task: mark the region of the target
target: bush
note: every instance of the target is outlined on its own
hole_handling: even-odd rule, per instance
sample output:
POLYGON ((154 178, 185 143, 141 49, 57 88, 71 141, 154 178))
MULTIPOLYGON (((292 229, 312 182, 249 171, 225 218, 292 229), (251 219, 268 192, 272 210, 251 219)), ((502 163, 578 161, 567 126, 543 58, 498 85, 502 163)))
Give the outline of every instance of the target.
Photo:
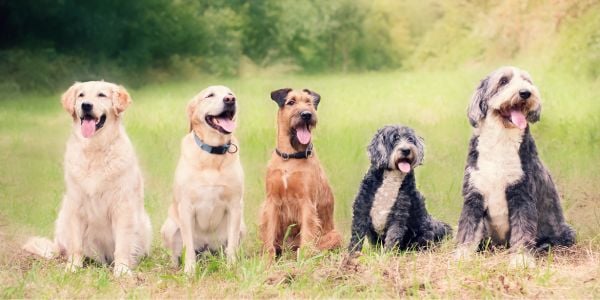
POLYGON ((558 50, 555 59, 556 65, 553 66, 583 77, 590 77, 596 79, 600 77, 600 17, 600 3, 594 6, 581 8, 577 11, 564 22, 559 34, 558 50))
POLYGON ((76 80, 105 79, 133 86, 153 81, 205 73, 235 77, 253 68, 291 70, 295 72, 336 72, 393 69, 401 67, 408 69, 433 68, 449 69, 471 64, 514 63, 533 60, 535 64, 565 70, 586 77, 598 78, 600 70, 600 2, 593 0, 554 2, 509 0, 500 2, 459 0, 455 1, 429 0, 333 0, 329 1, 261 0, 156 0, 134 1, 100 0, 24 0, 20 1, 0 1, 0 91, 52 90, 76 80))

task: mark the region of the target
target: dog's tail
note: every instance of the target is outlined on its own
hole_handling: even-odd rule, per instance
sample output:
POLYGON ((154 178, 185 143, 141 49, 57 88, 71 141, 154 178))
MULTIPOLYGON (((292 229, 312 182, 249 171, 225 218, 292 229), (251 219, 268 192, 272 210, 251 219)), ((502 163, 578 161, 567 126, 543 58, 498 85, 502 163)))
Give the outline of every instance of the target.
POLYGON ((59 256, 59 248, 56 243, 46 238, 40 237, 32 237, 23 245, 22 249, 28 252, 42 257, 47 259, 51 259, 55 258, 59 256))

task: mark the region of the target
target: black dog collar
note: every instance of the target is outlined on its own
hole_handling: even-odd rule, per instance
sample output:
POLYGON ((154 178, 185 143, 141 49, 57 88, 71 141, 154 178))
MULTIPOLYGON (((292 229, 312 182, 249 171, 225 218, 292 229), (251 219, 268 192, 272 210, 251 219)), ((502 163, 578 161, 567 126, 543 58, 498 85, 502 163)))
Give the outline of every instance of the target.
POLYGON ((193 132, 195 141, 199 148, 211 154, 223 155, 227 153, 236 153, 238 150, 238 146, 230 142, 224 145, 220 146, 211 146, 201 141, 199 137, 194 133, 193 132), (231 149, 232 151, 229 150, 231 149))
POLYGON ((302 152, 298 152, 290 154, 281 152, 276 148, 275 150, 277 154, 278 155, 284 159, 282 160, 295 159, 306 159, 312 156, 313 154, 313 147, 312 143, 308 145, 306 150, 302 152))

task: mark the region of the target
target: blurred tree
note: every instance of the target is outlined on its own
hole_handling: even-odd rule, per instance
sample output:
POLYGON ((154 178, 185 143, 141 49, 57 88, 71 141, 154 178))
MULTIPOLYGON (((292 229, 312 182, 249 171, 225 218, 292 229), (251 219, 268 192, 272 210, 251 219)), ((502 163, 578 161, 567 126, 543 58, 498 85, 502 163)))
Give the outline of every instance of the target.
POLYGON ((274 1, 269 0, 259 1, 246 0, 245 22, 242 28, 242 45, 243 53, 259 65, 264 65, 269 63, 269 59, 282 47, 276 43, 276 39, 278 34, 276 24, 279 20, 278 16, 280 12, 279 8, 274 1))
POLYGON ((0 47, 4 49, 15 47, 30 49, 38 49, 51 48, 60 53, 83 56, 93 61, 115 60, 126 67, 140 68, 161 65, 173 54, 188 55, 199 53, 203 33, 200 25, 185 6, 174 2, 159 0, 134 1, 100 0, 78 1, 74 0, 25 0, 21 1, 7 1, 0 5, 8 16, 2 20, 2 36, 0 40, 0 47))
POLYGON ((291 64, 306 72, 378 70, 396 68, 453 68, 465 63, 498 61, 514 58, 524 54, 533 55, 541 51, 576 70, 593 77, 598 77, 598 38, 600 29, 597 16, 600 5, 599 0, 563 1, 538 0, 534 1, 444 0, 305 0, 147 0, 129 1, 107 0, 0 0, 0 86, 23 87, 53 87, 59 82, 95 78, 104 78, 131 83, 177 75, 184 76, 191 70, 221 75, 238 75, 242 59, 251 61, 261 67, 277 64, 291 64), (545 51, 558 46, 558 51, 545 51))
POLYGON ((242 32, 244 8, 243 2, 234 0, 227 1, 205 0, 190 1, 185 5, 195 14, 195 26, 198 26, 202 35, 197 48, 199 50, 198 54, 201 58, 201 67, 206 71, 214 74, 225 75, 236 75, 238 70, 239 63, 242 53, 242 32))

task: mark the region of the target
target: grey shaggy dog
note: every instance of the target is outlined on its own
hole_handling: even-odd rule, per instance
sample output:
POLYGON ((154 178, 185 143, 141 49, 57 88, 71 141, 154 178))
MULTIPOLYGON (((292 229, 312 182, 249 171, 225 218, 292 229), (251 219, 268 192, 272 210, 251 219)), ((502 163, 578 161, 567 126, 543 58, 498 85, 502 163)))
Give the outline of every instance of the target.
POLYGON ((549 173, 538 156, 535 143, 529 129, 529 123, 535 123, 540 119, 541 105, 539 92, 526 72, 514 67, 502 67, 483 79, 472 97, 468 110, 468 118, 474 130, 470 143, 462 191, 464 202, 458 226, 457 239, 459 246, 456 256, 463 257, 483 247, 483 242, 490 241, 492 245, 505 245, 511 248, 511 252, 516 253, 511 260, 511 265, 522 264, 529 267, 535 264, 529 253, 541 249, 546 249, 551 245, 571 246, 575 241, 575 232, 565 221, 555 185, 549 173))
POLYGON ((423 248, 451 233, 450 226, 431 217, 426 210, 424 197, 418 191, 415 184, 414 168, 422 164, 424 157, 424 144, 422 138, 416 135, 412 128, 392 125, 383 127, 376 133, 367 149, 371 161, 371 165, 362 182, 353 206, 352 234, 349 248, 350 252, 361 251, 366 236, 372 244, 381 244, 387 249, 397 248, 403 250, 410 248, 423 248))

